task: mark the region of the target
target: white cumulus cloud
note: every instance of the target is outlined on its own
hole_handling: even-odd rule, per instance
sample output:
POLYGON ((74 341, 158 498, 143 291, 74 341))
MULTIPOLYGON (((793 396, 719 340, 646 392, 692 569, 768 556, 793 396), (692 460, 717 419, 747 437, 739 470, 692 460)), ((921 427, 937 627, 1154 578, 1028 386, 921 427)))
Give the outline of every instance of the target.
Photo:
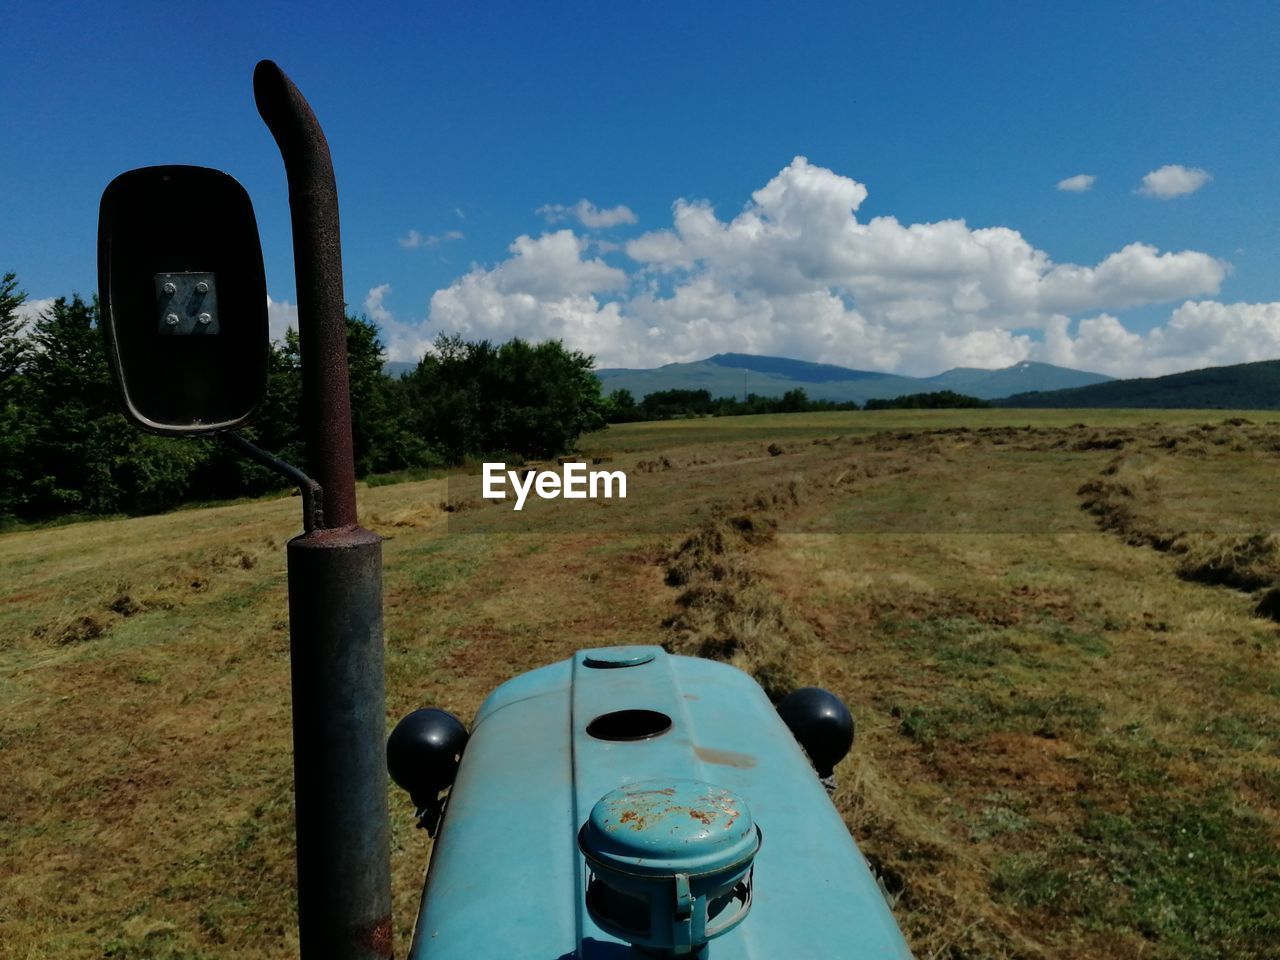
POLYGON ((1079 174, 1063 179, 1057 183, 1056 189, 1060 191, 1075 192, 1084 192, 1091 189, 1096 180, 1096 176, 1087 174, 1079 174))
POLYGON ((510 246, 512 257, 490 270, 478 267, 431 297, 429 316, 431 325, 438 330, 502 341, 516 336, 533 340, 557 338, 576 348, 598 355, 612 349, 623 327, 618 303, 605 303, 595 295, 625 289, 630 281, 626 273, 597 258, 583 259, 588 241, 565 229, 535 239, 522 235, 510 246))
POLYGON ((555 204, 548 204, 541 207, 535 212, 544 217, 548 223, 554 223, 569 219, 576 219, 584 226, 590 229, 605 228, 623 224, 633 224, 637 222, 637 218, 633 211, 623 204, 609 209, 600 209, 586 199, 580 199, 577 203, 570 206, 555 204))
POLYGON ((670 226, 631 237, 620 252, 567 228, 514 240, 507 258, 493 265, 478 265, 430 298, 426 324, 402 325, 404 336, 388 336, 389 345, 427 342, 437 332, 458 332, 470 338, 554 338, 594 355, 602 366, 648 366, 697 359, 722 351, 783 355, 859 368, 928 375, 955 365, 997 367, 1033 358, 1111 373, 1161 372, 1238 359, 1271 349, 1260 331, 1279 307, 1215 302, 1229 265, 1201 251, 1163 251, 1145 243, 1131 243, 1091 264, 1059 263, 1010 227, 972 227, 960 219, 905 224, 890 216, 858 219, 868 189, 858 181, 797 157, 751 196, 750 203, 726 220, 706 201, 677 200, 670 226), (1164 325, 1144 334, 1127 329, 1116 313, 1141 305, 1183 302, 1164 325), (1255 339, 1247 349, 1237 341, 1246 335, 1255 339))
POLYGON ((1208 172, 1199 168, 1189 168, 1171 163, 1146 174, 1138 191, 1147 196, 1162 199, 1168 199, 1192 193, 1198 190, 1213 178, 1208 172))
POLYGON ((1280 358, 1280 303, 1222 303, 1214 301, 1187 301, 1173 310, 1168 320, 1144 333, 1130 332, 1118 318, 1106 313, 1079 321, 1073 336, 1067 316, 1055 317, 1045 333, 1044 342, 1032 350, 1032 358, 1057 364, 1096 371, 1120 377, 1157 376, 1191 369, 1280 358))

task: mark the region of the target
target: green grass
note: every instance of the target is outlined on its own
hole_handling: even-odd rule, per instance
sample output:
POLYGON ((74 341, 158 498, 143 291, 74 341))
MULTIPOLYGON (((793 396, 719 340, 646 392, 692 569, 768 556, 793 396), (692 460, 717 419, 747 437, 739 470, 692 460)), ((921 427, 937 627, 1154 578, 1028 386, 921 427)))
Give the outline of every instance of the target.
MULTIPOLYGON (((1250 532, 1280 528, 1270 490, 1279 433, 1255 413, 1256 427, 1223 427, 1226 412, 981 410, 811 414, 622 425, 583 440, 634 480, 634 498, 588 514, 560 500, 520 514, 477 501, 478 478, 467 474, 361 487, 361 516, 384 540, 388 723, 415 707, 439 704, 468 718, 497 683, 587 645, 732 641, 735 659, 773 685, 827 685, 853 706, 859 735, 835 799, 861 846, 901 893, 896 912, 918 956, 1006 958, 1265 957, 1279 940, 1280 630, 1252 614, 1255 596, 1178 577, 1178 558, 1100 530, 1076 491, 1123 457, 1122 471, 1152 477, 1134 496, 1137 519, 1162 527, 1250 532), (714 556, 686 557, 693 582, 667 582, 693 533, 714 556)), ((0 957, 276 957, 295 953, 284 544, 301 526, 297 498, 2 533, 0 537, 0 957), (102 628, 76 636, 82 617, 102 628)), ((391 794, 397 947, 408 944, 428 852, 406 797, 391 794)))
POLYGON ((841 435, 849 436, 895 430, 1013 427, 1068 427, 1079 423, 1094 428, 1128 427, 1150 423, 1172 426, 1218 423, 1229 417, 1242 417, 1259 424, 1280 421, 1276 410, 1247 411, 1138 409, 1023 409, 921 410, 844 411, 656 421, 611 425, 605 430, 583 436, 579 445, 585 453, 639 452, 671 449, 695 443, 803 439, 841 435))

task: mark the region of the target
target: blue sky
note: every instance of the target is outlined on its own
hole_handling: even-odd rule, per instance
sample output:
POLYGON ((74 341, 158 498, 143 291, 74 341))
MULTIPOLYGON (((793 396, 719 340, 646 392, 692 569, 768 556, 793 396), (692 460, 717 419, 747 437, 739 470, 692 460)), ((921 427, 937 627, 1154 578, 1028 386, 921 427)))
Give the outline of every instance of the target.
POLYGON ((1267 3, 870 3, 420 3, 397 6, 314 4, 285 13, 261 3, 223 3, 198 12, 163 4, 26 4, 9 11, 0 77, 10 127, 0 146, 0 270, 14 270, 33 301, 94 288, 97 201, 106 182, 128 167, 185 162, 226 169, 248 188, 260 221, 275 328, 289 322, 294 297, 286 186, 277 151, 253 106, 250 74, 257 59, 274 58, 304 91, 326 129, 339 181, 348 304, 378 320, 394 356, 407 360, 445 329, 473 337, 558 337, 611 365, 646 366, 734 349, 916 374, 1034 359, 1129 376, 1280 356, 1280 7, 1267 3), (1095 178, 1081 191, 1057 186, 1079 176, 1095 178))

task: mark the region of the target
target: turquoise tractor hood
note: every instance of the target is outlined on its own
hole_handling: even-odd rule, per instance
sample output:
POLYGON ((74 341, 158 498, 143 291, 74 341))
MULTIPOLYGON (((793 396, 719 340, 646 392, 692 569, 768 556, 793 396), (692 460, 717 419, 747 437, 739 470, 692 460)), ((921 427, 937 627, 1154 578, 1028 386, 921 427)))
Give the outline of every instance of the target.
POLYGON ((759 686, 746 674, 724 663, 670 655, 655 646, 595 649, 515 678, 491 693, 477 715, 436 841, 410 957, 414 960, 571 960, 622 960, 658 956, 691 956, 713 960, 910 957, 910 953, 870 870, 805 755, 759 686))

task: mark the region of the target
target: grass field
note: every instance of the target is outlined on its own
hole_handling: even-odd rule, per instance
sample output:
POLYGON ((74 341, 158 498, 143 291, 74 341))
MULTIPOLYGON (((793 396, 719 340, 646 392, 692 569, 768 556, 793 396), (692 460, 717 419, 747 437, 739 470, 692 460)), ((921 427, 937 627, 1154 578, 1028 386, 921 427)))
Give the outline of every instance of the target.
MULTIPOLYGON (((468 719, 496 683, 584 646, 637 642, 732 661, 776 694, 806 684, 829 686, 851 704, 859 727, 853 754, 839 767, 838 807, 895 899, 895 912, 919 958, 1202 958, 1280 956, 1280 684, 1279 426, 1271 412, 980 410, 810 414, 625 425, 583 439, 583 452, 629 474, 627 501, 535 502, 520 513, 481 499, 475 475, 361 488, 361 522, 385 536, 388 725, 416 706, 441 705, 468 719)), ((281 499, 0 534, 0 958, 295 956, 284 543, 299 530, 298 500, 281 499)), ((406 951, 429 849, 399 791, 392 798, 397 950, 406 951)))

